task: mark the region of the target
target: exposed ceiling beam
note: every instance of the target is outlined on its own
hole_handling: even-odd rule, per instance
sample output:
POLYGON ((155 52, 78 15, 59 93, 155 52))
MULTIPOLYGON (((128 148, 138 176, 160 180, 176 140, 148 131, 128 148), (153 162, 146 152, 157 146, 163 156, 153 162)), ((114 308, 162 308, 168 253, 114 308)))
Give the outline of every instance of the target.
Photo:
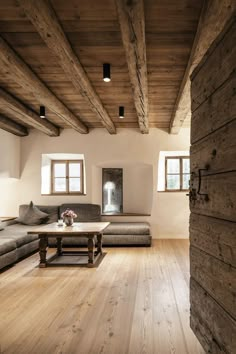
POLYGON ((18 2, 24 10, 27 16, 33 24, 42 38, 59 60, 62 67, 72 82, 74 86, 87 101, 89 106, 95 113, 106 129, 112 134, 116 133, 115 125, 105 109, 98 95, 95 91, 90 81, 77 56, 71 46, 67 38, 49 1, 45 0, 38 1, 32 0, 19 0, 18 2))
POLYGON ((190 95, 191 85, 190 77, 194 69, 199 63, 212 43, 221 31, 232 14, 236 9, 236 4, 235 0, 205 0, 203 6, 197 30, 189 60, 180 88, 175 105, 170 124, 169 131, 173 134, 178 134, 186 118, 191 115, 191 99, 190 95))
POLYGON ((4 107, 6 109, 4 110, 14 111, 16 114, 18 119, 22 120, 22 123, 25 123, 33 127, 50 136, 59 136, 59 129, 50 122, 45 119, 40 118, 38 114, 37 114, 33 111, 20 102, 20 101, 10 94, 1 88, 0 89, 0 107, 4 107))
POLYGON ((125 49, 130 78, 134 99, 134 103, 136 110, 140 129, 142 133, 149 133, 148 112, 148 91, 147 72, 146 53, 145 30, 145 20, 144 15, 143 0, 116 0, 116 4, 124 48, 125 49))
POLYGON ((27 128, 13 121, 6 117, 1 114, 0 115, 0 128, 9 132, 13 134, 22 137, 22 136, 26 136, 28 135, 28 131, 27 128))
POLYGON ((41 104, 47 107, 63 120, 67 123, 74 129, 81 133, 87 133, 88 129, 48 88, 39 78, 32 70, 21 58, 10 46, 1 36, 0 39, 0 63, 1 71, 7 72, 8 77, 9 77, 19 85, 32 94, 39 102, 41 104))

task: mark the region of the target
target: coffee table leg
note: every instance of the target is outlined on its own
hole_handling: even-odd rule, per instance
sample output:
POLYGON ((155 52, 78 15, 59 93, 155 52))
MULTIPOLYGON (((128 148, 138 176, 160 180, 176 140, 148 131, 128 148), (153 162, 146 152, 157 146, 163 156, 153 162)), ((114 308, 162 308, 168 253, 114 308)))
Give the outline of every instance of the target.
POLYGON ((90 266, 94 264, 94 235, 89 235, 88 238, 88 266, 90 266))
POLYGON ((39 267, 41 268, 45 268, 47 265, 46 258, 48 242, 47 237, 40 237, 39 244, 39 248, 40 262, 39 267))
POLYGON ((103 235, 102 234, 98 234, 97 237, 97 252, 101 254, 103 253, 102 244, 102 237, 103 235))
POLYGON ((61 237, 57 237, 57 255, 61 255, 62 253, 62 238, 61 237))

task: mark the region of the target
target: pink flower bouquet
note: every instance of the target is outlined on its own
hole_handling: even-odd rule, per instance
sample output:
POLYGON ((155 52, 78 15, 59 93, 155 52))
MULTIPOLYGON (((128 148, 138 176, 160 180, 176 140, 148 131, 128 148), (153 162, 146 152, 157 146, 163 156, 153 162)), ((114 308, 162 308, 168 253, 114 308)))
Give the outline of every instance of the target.
POLYGON ((72 218, 76 218, 77 216, 77 214, 72 210, 68 208, 61 214, 62 219, 63 218, 68 217, 72 218))

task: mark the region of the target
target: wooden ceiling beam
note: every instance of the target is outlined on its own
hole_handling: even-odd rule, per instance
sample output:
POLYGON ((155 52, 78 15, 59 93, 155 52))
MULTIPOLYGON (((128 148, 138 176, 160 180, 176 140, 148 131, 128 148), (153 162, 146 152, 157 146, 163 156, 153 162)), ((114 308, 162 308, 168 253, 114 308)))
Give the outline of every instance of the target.
POLYGON ((148 91, 147 70, 146 53, 145 30, 145 20, 144 15, 143 0, 116 0, 116 4, 124 48, 126 53, 126 57, 129 71, 130 80, 132 88, 135 106, 138 118, 139 126, 142 133, 149 133, 148 112, 148 91))
POLYGON ((88 77, 77 56, 71 46, 59 22, 55 12, 49 1, 45 0, 38 1, 30 0, 19 0, 19 4, 24 10, 27 16, 33 24, 42 38, 59 60, 60 64, 72 82, 74 86, 87 101, 89 106, 95 113, 106 129, 112 134, 116 133, 115 125, 105 109, 98 95, 95 91, 88 77))
POLYGON ((21 123, 25 123, 38 130, 50 136, 59 136, 60 133, 59 128, 54 125, 46 119, 44 119, 40 118, 38 114, 37 114, 32 110, 27 107, 17 99, 13 96, 1 88, 0 89, 0 107, 2 106, 7 110, 13 111, 17 114, 17 118, 23 121, 21 123))
POLYGON ((6 117, 1 114, 0 115, 0 128, 8 132, 21 137, 26 136, 28 135, 28 131, 27 128, 22 125, 19 124, 6 117))
POLYGON ((203 6, 197 30, 189 59, 182 82, 181 83, 171 120, 169 128, 169 132, 173 134, 178 134, 184 122, 189 115, 191 115, 191 96, 190 98, 191 82, 190 77, 194 69, 199 63, 212 43, 221 31, 229 18, 236 9, 236 4, 235 0, 205 0, 203 6))
POLYGON ((74 129, 81 133, 88 133, 88 128, 69 110, 39 78, 32 70, 22 59, 10 46, 1 36, 0 39, 0 61, 1 71, 6 72, 8 76, 20 86, 30 93, 32 96, 36 98, 38 102, 48 108, 74 129))

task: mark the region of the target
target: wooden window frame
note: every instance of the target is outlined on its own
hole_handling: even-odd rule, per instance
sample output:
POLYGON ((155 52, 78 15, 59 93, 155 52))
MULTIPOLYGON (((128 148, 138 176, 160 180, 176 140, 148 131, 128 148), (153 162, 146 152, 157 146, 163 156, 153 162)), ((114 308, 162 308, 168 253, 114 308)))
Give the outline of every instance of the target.
POLYGON ((84 167, 83 160, 52 160, 51 163, 51 195, 84 195, 84 167), (66 191, 60 192, 55 192, 54 189, 54 182, 56 177, 54 175, 54 165, 60 163, 66 164, 66 191), (77 192, 70 192, 69 189, 69 179, 70 181, 69 172, 69 164, 71 163, 79 163, 80 165, 81 170, 80 181, 80 192, 76 191, 77 192))
POLYGON ((189 190, 189 187, 188 189, 184 189, 182 188, 183 184, 183 175, 188 174, 190 175, 190 171, 189 173, 183 173, 183 159, 189 159, 190 161, 190 156, 166 156, 165 159, 165 192, 185 192, 189 190), (167 186, 167 175, 171 175, 171 173, 167 173, 167 161, 170 159, 179 159, 180 163, 180 173, 173 173, 173 175, 180 175, 180 188, 178 189, 168 189, 167 186))

